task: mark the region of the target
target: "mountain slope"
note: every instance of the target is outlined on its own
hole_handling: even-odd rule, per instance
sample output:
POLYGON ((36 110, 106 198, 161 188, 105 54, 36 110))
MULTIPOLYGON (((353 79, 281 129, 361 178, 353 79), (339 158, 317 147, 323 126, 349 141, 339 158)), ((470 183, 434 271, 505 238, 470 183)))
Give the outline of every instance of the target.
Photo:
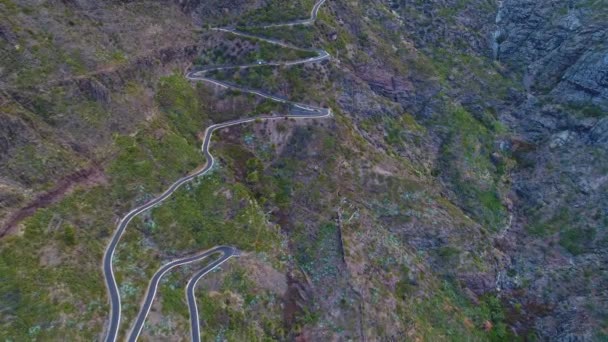
MULTIPOLYGON (((606 191, 606 120, 605 43, 607 6, 601 1, 510 0, 354 1, 327 0, 314 25, 281 29, 254 26, 306 17, 314 1, 251 1, 109 2, 71 1, 45 3, 0 1, 0 107, 0 216, 4 236, 0 242, 0 337, 13 340, 102 339, 109 310, 100 265, 105 246, 117 219, 205 162, 199 152, 201 134, 208 125, 254 114, 283 114, 289 109, 257 97, 186 81, 186 67, 293 58, 295 52, 207 29, 228 23, 252 33, 329 51, 332 60, 312 64, 217 72, 213 77, 306 103, 328 107, 336 114, 333 120, 308 122, 284 120, 254 123, 219 131, 213 143, 219 164, 213 173, 176 192, 170 201, 133 221, 117 250, 115 266, 126 322, 134 317, 151 273, 167 261, 218 245, 233 244, 245 254, 201 281, 197 294, 203 340, 457 340, 576 339, 599 340, 606 337, 606 191)), ((178 340, 188 338, 188 313, 182 290, 196 267, 185 267, 172 272, 162 286, 141 336, 148 339, 178 340)))

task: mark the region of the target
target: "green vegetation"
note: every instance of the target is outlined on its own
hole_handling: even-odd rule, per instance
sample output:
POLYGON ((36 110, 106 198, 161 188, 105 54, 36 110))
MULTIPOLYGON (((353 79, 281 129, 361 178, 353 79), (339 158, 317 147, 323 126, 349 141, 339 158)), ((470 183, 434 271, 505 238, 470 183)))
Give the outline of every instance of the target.
POLYGON ((213 65, 233 65, 254 64, 259 61, 266 62, 278 62, 303 59, 318 56, 315 52, 298 49, 287 48, 258 39, 248 38, 238 36, 230 34, 224 34, 228 39, 221 40, 215 47, 204 51, 202 55, 194 62, 198 65, 204 66, 213 65))
POLYGON ((449 179, 458 197, 466 211, 470 212, 490 229, 499 229, 506 219, 506 211, 501 201, 499 190, 501 183, 499 169, 491 162, 490 155, 493 150, 493 132, 476 120, 463 107, 456 107, 443 122, 447 135, 442 148, 442 156, 441 173, 449 179))
POLYGON ((457 248, 453 246, 443 246, 445 247, 441 247, 438 251, 438 254, 444 264, 453 264, 458 265, 459 263, 460 250, 457 248))
POLYGON ((409 180, 391 176, 386 176, 375 174, 372 179, 374 185, 384 190, 378 192, 371 201, 371 207, 376 216, 386 222, 398 223, 399 224, 410 222, 413 217, 419 217, 424 211, 425 204, 430 202, 429 194, 424 191, 422 184, 409 180))
POLYGON ((397 283, 395 289, 395 294, 398 299, 405 301, 413 295, 417 289, 416 282, 410 279, 411 273, 407 266, 403 265, 402 267, 400 280, 397 283))
MULTIPOLYGON (((449 184, 458 202, 475 220, 492 229, 502 228, 507 214, 502 202, 509 159, 496 150, 496 138, 505 133, 492 106, 514 86, 490 60, 457 52, 463 41, 456 41, 453 48, 426 48, 400 30, 388 30, 382 19, 393 14, 373 5, 344 2, 333 7, 344 11, 340 24, 325 11, 320 12, 320 24, 310 27, 241 29, 308 46, 333 35, 326 48, 344 63, 340 68, 318 66, 273 68, 264 66, 241 71, 214 73, 219 78, 291 98, 324 101, 348 85, 365 111, 394 104, 394 116, 370 115, 361 120, 359 128, 388 145, 387 154, 358 136, 349 114, 337 114, 334 121, 293 127, 287 119, 278 123, 271 139, 258 139, 259 131, 245 124, 225 134, 229 142, 217 143, 217 165, 211 173, 182 187, 166 203, 147 212, 132 222, 116 254, 116 271, 124 301, 124 318, 132 318, 151 273, 165 261, 219 244, 233 244, 270 264, 291 268, 279 271, 307 279, 301 284, 310 300, 301 299, 292 331, 283 331, 284 289, 271 291, 257 283, 254 272, 264 268, 233 263, 211 277, 198 294, 204 340, 254 341, 287 340, 304 325, 340 334, 344 325, 331 317, 334 307, 350 313, 357 303, 371 313, 365 319, 387 310, 380 302, 399 308, 365 327, 382 337, 388 321, 424 340, 516 340, 507 326, 508 315, 499 298, 489 293, 474 304, 457 283, 436 281, 434 266, 461 271, 473 257, 484 268, 486 240, 472 242, 462 249, 457 235, 479 237, 477 226, 445 197, 450 195, 426 173, 410 173, 409 163, 415 159, 395 152, 430 146, 424 139, 437 137, 426 132, 439 127, 442 144, 436 174, 449 184), (438 89, 440 93, 427 104, 429 116, 414 118, 388 96, 382 102, 356 77, 342 83, 341 75, 369 62, 386 62, 385 71, 412 81, 415 95, 438 89), (441 106, 470 93, 479 94, 473 104, 441 106), (354 254, 372 249, 365 239, 374 234, 382 247, 362 256, 354 254), (337 208, 348 211, 340 228, 334 222, 337 208), (448 235, 448 243, 434 249, 436 237, 448 235), (331 314, 318 309, 319 302, 332 307, 331 314), (277 225, 269 222, 279 222, 290 243, 286 242, 277 225), (413 42, 418 49, 415 53, 404 46, 413 42), (348 17, 362 18, 352 26, 348 17), (343 256, 354 272, 344 266, 343 256)), ((269 100, 258 101, 234 91, 202 97, 204 90, 176 74, 160 79, 153 114, 128 134, 115 135, 106 167, 107 184, 74 192, 62 201, 24 221, 24 235, 10 237, 0 248, 0 340, 94 340, 100 334, 107 310, 105 291, 98 267, 105 243, 117 218, 135 203, 142 203, 203 162, 197 139, 211 118, 225 121, 221 114, 205 111, 235 95, 255 104, 251 113, 285 112, 286 108, 269 100)), ((127 62, 133 51, 108 51, 102 59, 110 64, 95 64, 82 52, 55 53, 51 34, 36 33, 32 71, 12 67, 25 57, 9 45, 7 70, 20 74, 22 86, 53 78, 56 69, 74 76, 127 62)), ((60 124, 64 113, 83 119, 82 126, 103 128, 110 115, 102 101, 82 101, 75 105, 65 104, 69 91, 59 87, 34 97, 31 105, 44 123, 60 124)), ((260 41, 235 38, 202 55, 197 64, 235 64, 311 57, 309 52, 281 48, 260 41)), ((159 301, 164 325, 153 336, 185 333, 187 327, 183 288, 195 266, 172 271, 161 285, 159 301)), ((79 160, 68 160, 69 152, 53 146, 39 155, 32 145, 18 150, 10 165, 25 179, 44 183, 46 179, 34 179, 57 165, 78 165, 79 160), (19 173, 28 166, 33 173, 19 173)), ((556 235, 560 245, 574 255, 586 252, 595 238, 595 231, 573 229, 574 212, 551 218, 529 229, 540 236, 556 235)), ((242 21, 247 25, 275 22, 307 17, 314 0, 294 1, 270 0, 265 7, 247 14, 242 21)), ((452 22, 471 2, 463 0, 431 13, 452 22)), ((2 7, 27 14, 38 9, 22 8, 8 0, 0 0, 2 7)), ((602 116, 596 107, 576 109, 586 116, 602 116)), ((435 151, 420 163, 434 164, 435 151)), ((133 86, 126 86, 125 95, 132 97, 133 86)), ((364 76, 357 68, 350 76, 364 76)), ((419 0, 407 7, 426 5, 419 0)), ((152 87, 140 86, 147 94, 152 87)))
POLYGON ((339 270, 336 265, 340 264, 341 253, 338 227, 332 223, 324 223, 312 234, 306 230, 304 226, 299 226, 292 238, 294 242, 298 247, 295 257, 298 263, 311 277, 314 282, 319 283, 331 282, 331 279, 335 279, 339 272, 339 270))
POLYGON ((286 113, 289 109, 285 105, 278 102, 267 99, 263 99, 258 103, 256 104, 252 114, 255 115, 269 114, 273 112, 282 113, 286 113))
MULTIPOLYGON (((428 52, 426 63, 428 63, 429 72, 440 77, 441 82, 446 86, 453 88, 457 87, 478 94, 484 99, 498 98, 503 99, 508 96, 510 89, 516 89, 521 88, 521 84, 514 79, 506 76, 504 70, 500 70, 500 66, 487 59, 472 54, 456 53, 451 49, 437 48, 428 52)), ((490 113, 484 113, 482 116, 476 118, 489 128, 496 124, 496 117, 490 113)))
POLYGON ((428 298, 415 301, 411 306, 414 314, 414 323, 418 328, 423 340, 434 341, 440 340, 469 341, 479 340, 502 341, 517 341, 523 339, 514 335, 507 327, 506 312, 499 298, 492 295, 487 295, 481 298, 477 304, 472 303, 463 295, 458 287, 450 282, 444 281, 442 285, 428 298))
MULTIPOLYGON (((160 87, 158 98, 161 109, 165 115, 144 123, 138 133, 130 136, 116 136, 114 148, 118 153, 107 168, 108 184, 76 191, 47 209, 41 209, 22 223, 25 228, 23 236, 16 235, 5 239, 0 247, 0 304, 4 309, 1 314, 0 340, 37 340, 80 339, 94 340, 100 333, 107 314, 106 292, 99 267, 106 239, 114 228, 115 216, 131 207, 133 198, 141 200, 159 192, 170 182, 202 163, 202 156, 194 142, 196 129, 185 122, 196 122, 199 132, 204 126, 204 115, 195 101, 195 93, 188 83, 178 76, 170 76, 160 87)), ((53 175, 54 157, 40 160, 40 168, 53 175)), ((117 274, 121 288, 131 287, 136 291, 138 284, 132 282, 122 274, 117 274)), ((133 291, 132 302, 125 302, 125 308, 131 312, 140 299, 133 291)), ((130 227, 124 239, 127 245, 134 242, 134 227, 130 227)), ((33 150, 25 148, 30 165, 36 166, 38 157, 32 157, 33 150)), ((136 271, 147 284, 150 269, 136 271)), ((130 263, 130 259, 118 257, 116 263, 130 263)), ((142 257, 150 257, 149 252, 140 252, 142 257)), ((129 264, 131 272, 137 264, 129 264)), ((131 245, 136 251, 138 244, 131 245)), ((153 266, 156 261, 151 258, 153 266)))
POLYGON ((561 233, 559 242, 561 246, 568 250, 572 255, 578 255, 584 253, 590 243, 594 240, 596 233, 595 229, 587 228, 573 228, 566 230, 561 233))
MULTIPOLYGON (((176 273, 178 272, 171 272, 163 282, 162 286, 159 291, 162 302, 162 309, 163 313, 177 315, 185 318, 189 317, 189 313, 187 309, 187 305, 185 301, 184 289, 186 285, 181 281, 180 277, 176 273)), ((195 270, 190 270, 190 273, 195 270)))
POLYGON ((225 70, 213 71, 208 74, 212 78, 232 82, 240 86, 244 86, 256 89, 263 89, 270 93, 276 92, 278 85, 275 80, 274 74, 276 68, 269 66, 262 66, 253 68, 241 70, 233 70, 229 71, 225 70))
MULTIPOLYGON (((11 34, 17 33, 16 37, 0 43, 0 48, 3 54, 3 67, 9 69, 7 80, 24 90, 47 82, 54 79, 64 78, 67 74, 71 76, 83 75, 94 68, 95 64, 113 61, 112 56, 120 52, 111 50, 102 54, 89 55, 85 56, 80 48, 82 43, 76 36, 75 32, 78 28, 73 27, 74 22, 66 18, 70 14, 55 12, 53 6, 45 6, 46 15, 56 21, 59 27, 54 27, 54 30, 48 30, 36 20, 31 20, 39 15, 37 7, 27 7, 23 5, 18 5, 8 0, 0 3, 1 12, 0 19, 11 34), (63 44, 52 35, 58 31, 70 38, 70 44, 63 44), (16 9, 21 8, 21 13, 16 9), (27 26, 27 30, 22 29, 27 26)), ((93 45, 101 42, 98 35, 87 35, 87 45, 93 45)))
POLYGON ((384 139, 388 145, 396 150, 408 149, 407 148, 412 145, 419 146, 422 144, 422 139, 426 134, 426 128, 418 123, 414 117, 410 113, 405 113, 397 118, 386 116, 375 116, 362 120, 360 124, 361 128, 369 133, 373 134, 378 126, 382 126, 384 130, 384 139))
POLYGON ((105 290, 98 266, 103 252, 103 246, 99 236, 106 234, 112 221, 112 213, 108 210, 112 205, 111 199, 106 195, 106 189, 97 188, 87 191, 77 191, 63 201, 47 209, 41 209, 23 223, 25 228, 24 236, 12 236, 3 240, 0 251, 0 305, 3 309, 0 313, 1 322, 0 340, 25 340, 94 339, 101 330, 101 325, 92 322, 101 322, 107 313, 105 290))
POLYGON ((555 233, 570 226, 572 218, 569 208, 560 208, 556 213, 556 214, 548 219, 544 219, 539 217, 539 213, 535 213, 530 210, 528 212, 533 219, 532 221, 533 223, 527 226, 527 231, 531 234, 538 237, 545 237, 555 233))
POLYGON ((131 198, 135 196, 143 196, 161 192, 169 183, 192 170, 203 162, 197 143, 196 134, 203 130, 206 117, 199 104, 194 90, 183 76, 174 75, 161 79, 156 99, 161 109, 168 119, 161 118, 153 120, 135 135, 131 136, 117 136, 115 142, 119 153, 109 167, 108 172, 113 182, 118 185, 114 189, 116 198, 131 198))
POLYGON ((329 87, 323 74, 315 72, 300 65, 283 67, 262 66, 246 69, 229 71, 223 70, 210 72, 209 77, 230 82, 237 85, 254 89, 258 89, 270 94, 274 94, 285 97, 293 101, 300 101, 305 102, 311 99, 320 99, 325 98, 329 87), (316 86, 309 86, 312 84, 316 86))
MULTIPOLYGON (((580 210, 566 207, 559 207, 554 210, 554 214, 544 217, 540 207, 535 210, 528 210, 526 214, 530 217, 530 222, 526 227, 527 232, 535 237, 544 238, 558 234, 559 238, 559 244, 569 252, 574 255, 579 255, 585 253, 592 245, 598 232, 598 229, 588 226, 582 226, 577 223, 584 214, 580 210)), ((594 217, 598 219, 601 217, 594 217)))
POLYGON ((12 158, 6 161, 6 167, 12 172, 17 175, 17 179, 25 184, 31 184, 35 187, 47 188, 52 181, 54 176, 67 174, 69 171, 81 166, 79 160, 71 155, 64 147, 55 145, 40 145, 33 141, 32 143, 24 145, 12 151, 12 158))
POLYGON ((465 11, 468 7, 473 6, 482 6, 485 10, 487 12, 491 13, 496 11, 494 4, 490 2, 475 2, 468 0, 458 0, 447 6, 440 8, 438 12, 439 16, 446 18, 452 24, 456 23, 455 17, 465 11))
POLYGON ((583 117, 587 117, 600 118, 608 115, 608 111, 603 109, 599 106, 589 103, 585 104, 571 104, 565 107, 570 111, 574 112, 575 116, 583 117))
POLYGON ((149 226, 146 233, 150 234, 161 250, 174 251, 193 251, 218 245, 233 245, 245 250, 263 251, 270 252, 278 237, 273 229, 269 228, 263 213, 246 188, 238 183, 224 185, 220 176, 214 173, 201 182, 195 183, 186 189, 177 191, 168 203, 152 210, 151 219, 154 224, 149 226), (219 194, 214 197, 209 194, 219 194))
POLYGON ((207 118, 206 114, 203 111, 196 92, 192 87, 187 79, 182 74, 174 74, 170 76, 161 78, 159 83, 159 87, 156 98, 162 110, 169 118, 173 128, 180 136, 190 138, 191 144, 195 138, 197 133, 201 131, 207 118))
POLYGON ((316 0, 300 0, 294 1, 268 0, 266 6, 252 11, 246 14, 240 18, 238 24, 244 26, 253 26, 276 23, 308 18, 311 10, 316 0))
POLYGON ((266 37, 279 40, 301 47, 305 47, 309 48, 313 46, 316 30, 310 26, 273 27, 266 28, 256 27, 239 26, 237 30, 258 36, 266 37))
POLYGON ((277 162, 273 169, 272 173, 265 172, 263 161, 249 151, 235 145, 231 145, 222 149, 221 153, 227 160, 229 165, 236 170, 246 170, 245 178, 248 186, 258 202, 263 205, 270 201, 272 204, 276 205, 282 210, 287 210, 290 206, 296 185, 293 180, 297 169, 301 166, 301 162, 292 158, 283 158, 277 162))
POLYGON ((76 237, 75 228, 71 225, 67 225, 64 230, 63 235, 63 239, 64 243, 68 246, 72 246, 76 245, 76 237))
MULTIPOLYGON (((95 38, 86 34, 86 18, 69 12, 58 15, 52 5, 44 6, 45 14, 55 25, 81 26, 71 30, 53 27, 51 32, 41 31, 32 26, 22 35, 24 25, 17 21, 25 15, 36 14, 37 8, 26 8, 6 0, 0 6, 14 12, 11 19, 4 13, 0 15, 13 42, 0 41, 7 84, 23 95, 23 103, 12 103, 3 98, 2 112, 18 115, 44 135, 40 144, 21 145, 7 163, 11 174, 20 175, 24 184, 37 191, 51 185, 58 178, 86 164, 67 147, 75 141, 68 134, 87 135, 86 131, 105 133, 121 129, 130 134, 116 134, 112 139, 100 138, 98 149, 87 150, 87 144, 79 145, 91 159, 99 157, 102 161, 106 177, 103 184, 88 188, 78 188, 59 202, 23 221, 23 235, 17 234, 3 239, 0 251, 0 340, 13 341, 46 340, 94 340, 99 337, 108 312, 106 292, 99 267, 105 245, 118 217, 136 203, 140 203, 158 193, 177 178, 203 163, 196 137, 208 123, 199 89, 193 89, 187 80, 177 74, 160 79, 156 96, 159 111, 136 125, 128 121, 142 116, 129 116, 128 107, 141 99, 145 107, 156 76, 144 72, 126 75, 144 84, 112 89, 106 84, 101 85, 113 96, 111 100, 93 98, 95 94, 80 94, 75 87, 54 84, 45 89, 43 84, 63 81, 76 83, 71 77, 91 74, 100 73, 100 79, 113 72, 116 65, 128 62, 128 56, 144 55, 117 36, 111 38, 129 51, 96 51, 95 38), (72 33, 92 39, 85 49, 72 33), (60 145, 53 143, 55 133, 67 133, 60 145), (22 113, 7 106, 28 105, 17 110, 33 112, 22 113), (119 106, 126 109, 117 116, 113 109, 119 106), (69 40, 70 47, 59 44, 69 40), (109 122, 120 126, 111 128, 109 122)), ((116 255, 115 264, 127 319, 132 317, 150 273, 163 259, 174 257, 173 252, 185 253, 218 244, 234 243, 246 250, 277 254, 280 236, 274 226, 268 224, 265 215, 249 191, 239 182, 222 187, 230 173, 219 172, 207 179, 180 191, 169 204, 170 209, 157 208, 142 221, 136 219, 127 231, 116 255), (173 230, 182 234, 162 236, 162 230, 173 230), (145 243, 159 241, 160 251, 145 243)), ((178 296, 184 291, 163 285, 163 306, 168 313, 184 315, 178 296)), ((263 59, 284 58, 275 47, 264 46, 259 53, 263 59)), ((263 327, 273 336, 281 336, 279 319, 272 319, 263 327)), ((290 51, 285 57, 309 57, 309 53, 290 51)), ((273 104, 262 102, 256 110, 263 111, 272 110, 273 104)), ((263 305, 278 302, 278 298, 268 295, 263 305)), ((105 32, 96 27, 108 24, 100 22, 91 25, 95 32, 105 32)), ((289 192, 289 186, 284 186, 280 191, 289 192)), ((290 198, 283 193, 285 203, 290 198)))
MULTIPOLYGON (((116 271, 120 286, 128 286, 130 294, 124 298, 123 314, 126 319, 133 317, 137 309, 137 301, 141 296, 149 278, 162 261, 151 254, 150 243, 163 255, 193 253, 218 245, 234 245, 245 251, 276 253, 276 246, 280 238, 276 230, 269 225, 263 212, 247 189, 237 182, 225 182, 232 175, 224 169, 218 169, 212 174, 185 185, 173 194, 167 202, 134 221, 116 253, 116 271)), ((161 80, 157 100, 166 117, 149 123, 147 127, 134 136, 116 138, 121 152, 110 168, 111 179, 122 186, 116 187, 117 196, 131 196, 135 194, 142 200, 163 190, 169 183, 203 163, 197 146, 190 143, 205 126, 194 122, 205 120, 205 116, 196 99, 196 93, 183 78, 174 75, 161 80)), ((184 310, 176 288, 164 286, 162 290, 167 297, 162 299, 167 313, 183 316, 184 310)), ((169 284, 176 284, 175 279, 169 284)))
POLYGON ((120 136, 116 138, 116 145, 121 151, 108 170, 114 183, 119 184, 115 189, 115 196, 119 198, 127 198, 137 195, 158 193, 173 179, 189 172, 202 162, 200 152, 182 136, 174 132, 164 131, 161 138, 154 138, 154 132, 164 128, 158 121, 135 136, 120 136), (173 165, 172 169, 157 167, 160 165, 173 165), (132 186, 137 183, 137 187, 132 186))
POLYGON ((232 341, 265 341, 284 340, 286 336, 282 321, 282 311, 279 304, 281 299, 279 294, 260 287, 247 276, 248 271, 238 266, 233 266, 223 275, 223 281, 219 290, 212 292, 207 292, 202 289, 197 292, 197 300, 202 322, 201 333, 201 339, 207 341, 221 340, 232 341))

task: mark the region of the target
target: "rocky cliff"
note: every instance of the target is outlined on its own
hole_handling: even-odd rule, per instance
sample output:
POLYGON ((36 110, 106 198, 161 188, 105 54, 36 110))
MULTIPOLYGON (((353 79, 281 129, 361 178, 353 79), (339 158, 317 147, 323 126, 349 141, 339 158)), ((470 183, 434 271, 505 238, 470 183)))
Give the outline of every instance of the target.
POLYGON ((537 319, 536 326, 547 338, 560 340, 583 339, 591 340, 599 338, 597 332, 605 329, 606 303, 602 288, 607 276, 604 265, 606 261, 606 166, 608 162, 604 142, 606 138, 604 129, 608 107, 606 92, 606 36, 608 27, 604 19, 608 12, 608 8, 603 1, 504 1, 497 17, 497 59, 522 75, 522 81, 526 91, 519 105, 509 109, 504 118, 525 143, 525 148, 512 148, 520 165, 514 173, 513 192, 516 199, 516 212, 512 230, 505 235, 506 251, 512 258, 513 266, 510 279, 527 283, 526 297, 531 301, 538 301, 548 308, 537 319))

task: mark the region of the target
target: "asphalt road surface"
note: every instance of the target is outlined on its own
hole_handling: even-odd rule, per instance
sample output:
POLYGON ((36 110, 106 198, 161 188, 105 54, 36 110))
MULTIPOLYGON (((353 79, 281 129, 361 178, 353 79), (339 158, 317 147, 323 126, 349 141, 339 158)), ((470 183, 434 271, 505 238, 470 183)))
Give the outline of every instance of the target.
MULTIPOLYGON (((138 315, 131 329, 129 336, 128 341, 135 342, 140 334, 150 310, 157 292, 159 284, 163 276, 175 267, 200 261, 205 259, 212 255, 220 253, 223 255, 220 258, 205 267, 201 270, 189 281, 188 286, 192 283, 192 279, 196 279, 194 285, 201 277, 215 269, 232 257, 238 256, 239 252, 236 248, 228 246, 218 246, 199 254, 192 256, 176 260, 164 265, 155 273, 151 279, 138 315)), ((192 307, 196 308, 196 304, 194 294, 194 287, 191 296, 188 291, 187 296, 189 308, 191 308, 190 313, 192 318, 192 307)), ((198 322, 198 313, 196 313, 196 322, 198 322)), ((198 323, 195 325, 198 327, 198 323)))
MULTIPOLYGON (((298 119, 315 119, 326 118, 332 115, 331 109, 294 102, 256 90, 234 85, 204 76, 208 71, 235 68, 244 68, 274 65, 293 65, 323 61, 330 58, 329 54, 324 50, 303 49, 279 41, 240 32, 230 28, 217 28, 216 30, 251 38, 263 40, 270 43, 294 49, 317 52, 317 56, 305 59, 285 62, 271 62, 259 64, 211 67, 196 71, 188 72, 185 77, 193 81, 201 81, 225 88, 235 89, 243 92, 252 94, 278 102, 288 104, 292 106, 290 114, 279 116, 265 115, 234 120, 209 126, 205 131, 202 146, 202 152, 207 162, 203 167, 176 181, 163 193, 145 204, 133 209, 120 220, 105 251, 102 266, 110 303, 110 315, 105 341, 110 342, 117 341, 121 318, 121 300, 113 269, 113 259, 116 248, 128 225, 134 217, 162 203, 184 184, 207 173, 213 168, 215 161, 209 150, 213 132, 219 129, 261 120, 274 120, 287 118, 298 119)), ((197 262, 217 253, 222 253, 221 257, 197 272, 189 281, 186 290, 191 322, 191 336, 193 341, 200 341, 199 319, 194 292, 197 282, 205 275, 232 257, 239 255, 235 247, 219 246, 194 256, 182 258, 173 261, 163 266, 156 272, 151 280, 145 297, 135 322, 130 332, 128 341, 135 341, 141 332, 157 291, 158 285, 163 275, 175 267, 185 264, 197 262)), ((309 19, 270 25, 263 27, 273 27, 303 25, 311 25, 316 19, 320 8, 326 0, 320 0, 314 5, 309 19)))
POLYGON ((196 286, 199 280, 207 274, 218 267, 225 262, 230 258, 237 255, 234 254, 230 255, 224 254, 223 256, 212 263, 208 265, 196 273, 189 281, 186 287, 186 297, 188 305, 190 315, 191 335, 191 340, 198 342, 200 341, 200 328, 198 310, 196 302, 195 292, 196 286))

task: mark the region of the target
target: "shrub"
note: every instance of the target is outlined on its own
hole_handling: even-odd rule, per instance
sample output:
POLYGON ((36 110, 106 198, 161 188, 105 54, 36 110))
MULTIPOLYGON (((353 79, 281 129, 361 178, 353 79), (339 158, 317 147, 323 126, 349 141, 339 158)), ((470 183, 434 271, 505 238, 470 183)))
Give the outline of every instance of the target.
POLYGON ((596 232, 594 229, 587 228, 579 229, 573 228, 565 231, 560 234, 559 244, 567 250, 574 255, 579 255, 583 253, 586 249, 588 245, 592 242, 595 236, 596 232))

